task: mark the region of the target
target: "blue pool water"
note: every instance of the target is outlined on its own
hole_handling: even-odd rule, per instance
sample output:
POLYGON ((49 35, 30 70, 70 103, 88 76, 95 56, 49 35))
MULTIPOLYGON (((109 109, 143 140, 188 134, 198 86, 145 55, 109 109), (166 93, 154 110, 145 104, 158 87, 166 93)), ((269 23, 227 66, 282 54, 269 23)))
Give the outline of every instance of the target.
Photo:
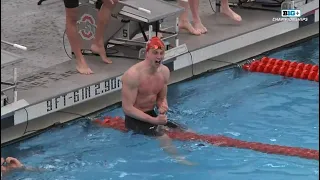
MULTIPOLYGON (((118 179, 141 180, 183 179, 188 180, 198 179, 205 180, 217 179, 222 180, 236 179, 243 180, 281 180, 285 179, 298 180, 317 180, 319 175, 319 161, 278 155, 260 153, 255 151, 233 148, 212 146, 208 144, 198 147, 196 142, 174 142, 181 154, 185 155, 187 159, 198 164, 197 166, 184 166, 175 162, 159 148, 159 143, 154 139, 145 136, 123 133, 110 129, 105 129, 93 126, 84 119, 70 123, 61 129, 55 129, 23 142, 1 149, 4 156, 15 156, 27 165, 43 168, 46 172, 19 172, 11 174, 7 179, 50 180, 113 180, 118 179)), ((175 120, 185 124, 196 132, 203 134, 223 135, 243 140, 315 149, 319 150, 319 84, 311 81, 292 79, 284 79, 279 76, 265 74, 241 72, 231 69, 212 74, 208 74, 200 78, 170 86, 168 94, 170 109, 169 117, 175 120)), ((298 46, 272 54, 269 56, 286 59, 303 60, 309 63, 319 63, 318 37, 298 46)), ((120 107, 113 107, 102 112, 101 116, 107 115, 114 116, 123 114, 120 107)))

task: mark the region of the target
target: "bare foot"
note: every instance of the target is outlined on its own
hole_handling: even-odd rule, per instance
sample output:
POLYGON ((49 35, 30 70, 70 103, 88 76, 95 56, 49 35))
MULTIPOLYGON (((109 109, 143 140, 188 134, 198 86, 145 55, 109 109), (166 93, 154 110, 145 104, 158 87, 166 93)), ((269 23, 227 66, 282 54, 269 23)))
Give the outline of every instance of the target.
POLYGON ((231 7, 222 8, 221 6, 220 12, 224 14, 233 20, 238 22, 242 21, 242 20, 241 16, 236 13, 231 9, 229 8, 231 7))
POLYGON ((94 54, 95 53, 99 54, 103 62, 108 63, 106 64, 111 64, 112 62, 108 57, 107 59, 105 48, 102 46, 98 46, 98 45, 93 43, 91 46, 91 50, 94 54))
POLYGON ((87 74, 85 75, 93 74, 93 72, 89 67, 85 61, 84 59, 80 60, 77 60, 77 64, 76 67, 77 71, 81 74, 87 74))
POLYGON ((201 31, 197 30, 193 27, 189 21, 185 21, 183 20, 179 22, 179 27, 180 29, 184 29, 188 31, 190 33, 194 35, 201 35, 201 31))
POLYGON ((207 30, 205 26, 200 22, 194 22, 194 29, 200 32, 202 33, 200 34, 204 34, 207 33, 207 30))

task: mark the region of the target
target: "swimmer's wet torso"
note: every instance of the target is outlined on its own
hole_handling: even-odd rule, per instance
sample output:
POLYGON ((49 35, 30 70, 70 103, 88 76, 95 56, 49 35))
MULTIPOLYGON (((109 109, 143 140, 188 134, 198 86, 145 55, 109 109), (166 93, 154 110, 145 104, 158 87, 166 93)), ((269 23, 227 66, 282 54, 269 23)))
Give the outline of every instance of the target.
POLYGON ((137 64, 136 70, 140 72, 139 75, 139 79, 138 90, 136 100, 134 104, 134 106, 142 111, 146 112, 147 111, 153 110, 158 99, 158 95, 162 90, 166 82, 165 77, 165 75, 163 71, 167 71, 165 66, 163 65, 160 66, 155 74, 151 75, 148 74, 148 69, 144 68, 142 64, 137 64))

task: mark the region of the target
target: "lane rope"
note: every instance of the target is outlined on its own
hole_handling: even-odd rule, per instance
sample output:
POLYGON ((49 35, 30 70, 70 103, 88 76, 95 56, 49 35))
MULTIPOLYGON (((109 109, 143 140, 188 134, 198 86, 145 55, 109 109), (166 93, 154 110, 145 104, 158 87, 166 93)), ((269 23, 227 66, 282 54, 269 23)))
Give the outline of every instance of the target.
MULTIPOLYGON (((225 147, 231 147, 243 149, 248 149, 264 153, 273 154, 283 155, 288 156, 294 156, 303 158, 308 159, 319 160, 319 152, 320 151, 306 148, 284 146, 278 145, 268 144, 256 142, 250 142, 219 135, 203 135, 191 132, 175 131, 168 131, 167 133, 169 137, 176 140, 185 141, 198 141, 208 143, 216 146, 225 147)), ((128 132, 128 130, 126 129, 124 120, 120 117, 111 117, 107 116, 102 120, 99 119, 93 120, 94 123, 106 128, 112 128, 116 130, 124 132, 128 132)))
POLYGON ((319 82, 319 66, 317 65, 309 64, 305 63, 279 59, 267 57, 264 57, 259 60, 256 60, 252 62, 243 65, 242 68, 245 70, 252 72, 267 73, 276 75, 280 75, 286 77, 291 77, 299 79, 303 79, 312 81, 319 82))

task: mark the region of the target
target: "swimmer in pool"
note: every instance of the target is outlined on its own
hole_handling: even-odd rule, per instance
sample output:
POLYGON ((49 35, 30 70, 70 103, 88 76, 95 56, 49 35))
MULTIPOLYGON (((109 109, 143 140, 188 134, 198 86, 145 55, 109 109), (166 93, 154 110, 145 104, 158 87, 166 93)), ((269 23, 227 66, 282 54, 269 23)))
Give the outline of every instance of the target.
POLYGON ((1 159, 1 175, 6 174, 12 171, 23 170, 32 171, 36 171, 41 170, 36 168, 24 166, 18 159, 11 157, 7 157, 5 160, 2 156, 1 159))
POLYGON ((22 169, 24 168, 24 166, 20 161, 15 158, 11 157, 10 157, 5 158, 7 159, 1 158, 1 173, 5 174, 6 173, 13 170, 22 169))
POLYGON ((165 132, 165 127, 176 127, 173 123, 168 124, 166 113, 168 111, 167 94, 167 85, 169 81, 170 71, 167 67, 162 64, 165 52, 165 46, 161 39, 154 37, 149 40, 146 49, 146 59, 134 65, 125 72, 122 78, 122 107, 125 114, 125 125, 127 129, 131 130, 135 133, 156 137, 160 140, 160 144, 162 148, 180 162, 186 164, 191 165, 193 164, 178 155, 175 147, 173 147, 170 137, 165 132), (157 107, 159 114, 154 111, 154 107, 157 107))

